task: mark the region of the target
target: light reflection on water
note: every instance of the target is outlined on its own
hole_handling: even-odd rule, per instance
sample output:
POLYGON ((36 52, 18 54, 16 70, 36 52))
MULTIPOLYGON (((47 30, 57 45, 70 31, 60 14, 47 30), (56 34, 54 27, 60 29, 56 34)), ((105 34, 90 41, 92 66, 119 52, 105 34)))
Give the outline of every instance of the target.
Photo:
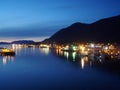
POLYGON ((55 51, 56 55, 63 57, 68 60, 71 59, 73 60, 71 61, 76 61, 77 56, 77 52, 73 52, 61 51, 60 49, 56 49, 55 51))
POLYGON ((87 67, 91 68, 90 67, 94 66, 94 64, 98 64, 99 67, 99 65, 103 65, 107 66, 107 65, 111 67, 116 66, 112 63, 116 63, 114 64, 119 63, 117 65, 120 63, 118 59, 114 60, 116 59, 113 60, 107 57, 106 59, 105 56, 103 53, 97 54, 93 53, 89 53, 87 56, 85 52, 85 54, 82 52, 83 53, 71 51, 63 51, 59 49, 54 49, 56 50, 53 50, 55 54, 59 57, 66 59, 68 61, 73 62, 80 63, 80 66, 83 70, 87 65, 87 67))
POLYGON ((86 61, 87 63, 88 61, 88 57, 81 57, 81 61, 80 59, 81 63, 82 70, 83 69, 84 69, 86 61))
POLYGON ((99 71, 99 69, 94 68, 90 68, 93 64, 94 66, 94 60, 92 60, 92 56, 94 55, 91 55, 91 57, 85 56, 81 56, 76 52, 65 52, 58 50, 51 50, 47 48, 29 48, 24 47, 20 48, 14 48, 14 49, 16 53, 15 57, 11 56, 3 56, 5 57, 0 56, 0 90, 5 90, 7 87, 7 90, 18 90, 16 89, 25 90, 36 90, 36 89, 40 90, 45 88, 46 89, 59 89, 57 88, 68 90, 73 89, 71 90, 82 89, 94 89, 99 90, 97 89, 103 90, 105 86, 106 90, 112 87, 113 89, 120 88, 119 85, 120 82, 118 77, 115 76, 107 73, 103 70, 99 71), (78 65, 80 66, 76 68, 76 65, 78 65), (67 59, 67 63, 65 62, 67 59))
POLYGON ((12 62, 13 64, 14 60, 14 56, 3 56, 3 59, 2 60, 4 65, 10 62, 12 62))
MULTIPOLYGON (((59 57, 66 59, 68 61, 77 62, 83 70, 86 66, 87 66, 91 67, 94 62, 98 62, 101 63, 105 61, 106 60, 102 60, 101 57, 99 60, 99 56, 98 58, 97 56, 95 60, 95 55, 92 53, 88 55, 90 56, 83 55, 82 56, 83 52, 82 50, 81 54, 77 52, 75 52, 61 51, 60 49, 56 49, 52 50, 49 48, 39 48, 31 47, 29 48, 25 46, 26 47, 22 47, 18 45, 18 46, 9 45, 5 45, 5 47, 12 48, 15 52, 17 57, 18 56, 35 55, 35 54, 37 55, 38 53, 41 54, 49 55, 51 52, 54 53, 59 57), (37 48, 39 51, 40 52, 36 52, 37 48)), ((3 64, 5 65, 6 63, 11 61, 14 62, 14 58, 16 57, 12 56, 3 56, 2 59, 3 64)), ((4 46, 3 44, 2 47, 4 46)))
POLYGON ((41 50, 39 51, 47 55, 49 54, 50 50, 49 48, 38 48, 41 50))
POLYGON ((84 56, 83 57, 80 57, 78 56, 78 53, 76 52, 61 51, 60 49, 55 49, 54 51, 55 51, 55 52, 57 56, 67 59, 68 61, 77 62, 80 63, 81 68, 84 69, 84 66, 85 66, 86 62, 88 62, 88 57, 87 56, 84 57, 84 56), (79 58, 78 58, 79 57, 79 58))

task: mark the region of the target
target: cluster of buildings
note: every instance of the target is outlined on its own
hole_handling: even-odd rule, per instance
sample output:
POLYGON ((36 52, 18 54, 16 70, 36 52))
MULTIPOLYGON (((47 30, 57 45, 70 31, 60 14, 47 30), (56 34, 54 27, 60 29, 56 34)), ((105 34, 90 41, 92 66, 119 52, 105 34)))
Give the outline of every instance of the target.
POLYGON ((81 44, 71 45, 73 44, 65 45, 53 45, 54 50, 55 49, 58 49, 62 51, 69 52, 76 52, 81 56, 91 56, 95 58, 102 59, 107 59, 105 58, 114 59, 120 59, 120 49, 119 45, 111 44, 107 43, 109 44, 103 44, 97 43, 99 44, 92 43, 88 43, 86 44, 81 44))
POLYGON ((57 50, 64 52, 77 52, 77 54, 79 54, 81 56, 90 56, 90 57, 92 56, 94 58, 99 58, 97 59, 101 58, 104 59, 106 58, 117 59, 115 58, 120 59, 120 49, 119 45, 113 44, 107 43, 109 44, 97 43, 98 44, 94 43, 89 43, 83 44, 77 43, 79 44, 65 44, 61 45, 55 44, 42 44, 35 46, 37 45, 19 45, 21 44, 17 45, 13 44, 13 46, 12 44, 13 48, 20 47, 30 47, 37 48, 35 47, 42 48, 47 48, 57 50))

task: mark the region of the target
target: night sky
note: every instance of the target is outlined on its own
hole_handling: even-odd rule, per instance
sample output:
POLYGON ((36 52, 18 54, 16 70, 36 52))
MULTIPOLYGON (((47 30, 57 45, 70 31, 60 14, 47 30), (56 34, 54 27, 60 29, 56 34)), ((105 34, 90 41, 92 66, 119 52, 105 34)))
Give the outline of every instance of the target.
POLYGON ((50 36, 60 29, 68 26, 76 22, 89 23, 91 23, 103 18, 119 15, 120 15, 120 0, 0 0, 0 41, 8 41, 20 39, 32 39, 36 41, 40 41, 42 39, 46 38, 50 36))

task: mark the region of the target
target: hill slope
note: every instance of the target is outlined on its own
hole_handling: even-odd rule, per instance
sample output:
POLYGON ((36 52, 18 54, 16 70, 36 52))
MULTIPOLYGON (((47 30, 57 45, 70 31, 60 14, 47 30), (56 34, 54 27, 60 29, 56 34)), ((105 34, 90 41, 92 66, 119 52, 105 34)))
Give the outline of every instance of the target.
POLYGON ((57 32, 52 36, 48 39, 43 42, 48 42, 52 43, 50 42, 63 43, 79 42, 116 42, 120 43, 120 15, 118 16, 112 17, 100 20, 91 24, 75 23, 68 27, 60 30, 60 31, 57 32))

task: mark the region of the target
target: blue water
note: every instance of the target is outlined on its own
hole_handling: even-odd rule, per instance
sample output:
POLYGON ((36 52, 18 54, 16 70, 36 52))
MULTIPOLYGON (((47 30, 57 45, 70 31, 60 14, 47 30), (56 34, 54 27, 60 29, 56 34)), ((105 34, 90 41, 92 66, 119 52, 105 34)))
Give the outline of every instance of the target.
POLYGON ((0 56, 0 90, 43 90, 48 89, 56 90, 60 89, 61 90, 79 90, 92 89, 96 90, 101 89, 99 90, 109 89, 116 90, 120 89, 120 78, 119 74, 111 72, 107 72, 106 70, 97 68, 98 67, 93 67, 89 65, 86 65, 83 69, 83 67, 80 62, 72 62, 65 58, 62 58, 58 56, 52 51, 47 49, 31 48, 19 48, 15 49, 16 54, 15 57, 4 56, 0 56))

